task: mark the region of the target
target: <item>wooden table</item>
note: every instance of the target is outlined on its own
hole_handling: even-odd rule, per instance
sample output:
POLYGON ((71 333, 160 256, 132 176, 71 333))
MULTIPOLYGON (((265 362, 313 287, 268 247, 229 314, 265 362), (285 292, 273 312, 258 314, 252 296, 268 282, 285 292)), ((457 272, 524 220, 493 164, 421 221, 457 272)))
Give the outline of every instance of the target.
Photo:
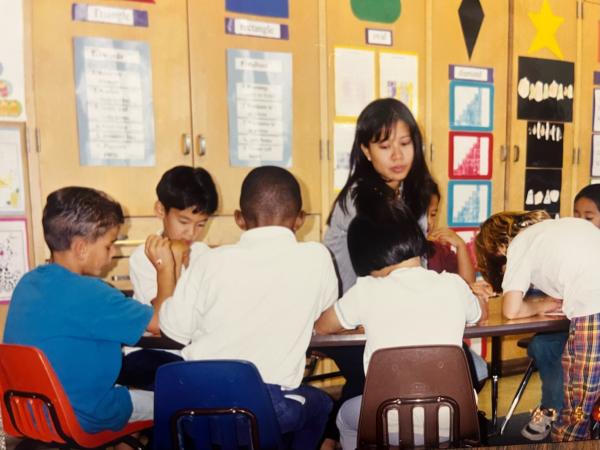
MULTIPOLYGON (((504 336, 531 333, 562 331, 568 330, 570 321, 563 316, 536 316, 528 318, 511 320, 504 318, 498 308, 490 308, 487 319, 483 320, 476 324, 465 326, 464 338, 491 337, 491 384, 492 426, 496 431, 497 422, 498 384, 500 373, 501 351, 501 337, 504 336)), ((310 346, 312 348, 346 346, 365 346, 365 335, 361 333, 348 332, 342 334, 319 336, 313 336, 310 346)))

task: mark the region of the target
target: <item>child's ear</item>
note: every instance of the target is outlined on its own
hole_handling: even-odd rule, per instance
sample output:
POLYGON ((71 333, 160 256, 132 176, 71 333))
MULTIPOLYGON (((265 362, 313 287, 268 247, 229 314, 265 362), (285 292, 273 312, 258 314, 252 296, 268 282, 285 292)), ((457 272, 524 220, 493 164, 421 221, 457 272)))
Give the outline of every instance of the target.
POLYGON ((293 230, 295 232, 301 228, 305 222, 306 216, 306 212, 303 210, 301 210, 295 219, 293 230))
POLYGON ((88 244, 86 240, 81 237, 77 236, 72 239, 71 245, 71 249, 77 260, 82 260, 86 258, 88 250, 88 244))
POLYGON ((246 221, 241 211, 236 209, 234 212, 234 217, 235 221, 239 228, 245 231, 248 229, 246 221))
POLYGON ((158 200, 157 200, 154 205, 154 210, 157 217, 162 220, 165 216, 166 214, 166 210, 163 204, 158 200))

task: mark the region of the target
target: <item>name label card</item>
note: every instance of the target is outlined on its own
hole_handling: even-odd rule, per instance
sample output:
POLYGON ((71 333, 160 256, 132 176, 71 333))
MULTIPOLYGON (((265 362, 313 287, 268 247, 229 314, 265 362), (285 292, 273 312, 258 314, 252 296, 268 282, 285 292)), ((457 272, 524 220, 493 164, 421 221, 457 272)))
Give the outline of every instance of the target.
POLYGON ((392 46, 393 42, 393 35, 391 30, 377 29, 372 29, 368 28, 365 30, 366 42, 368 44, 375 45, 392 46))
POLYGON ((124 8, 98 6, 85 4, 80 4, 74 3, 72 6, 72 19, 78 21, 83 21, 121 25, 143 27, 148 27, 148 15, 147 11, 124 8))
POLYGON ((225 31, 229 34, 249 36, 273 39, 285 40, 289 39, 289 32, 288 25, 275 23, 236 18, 225 18, 225 31))
POLYGON ((493 68, 487 68, 467 66, 453 65, 449 65, 449 79, 485 82, 493 83, 493 68))

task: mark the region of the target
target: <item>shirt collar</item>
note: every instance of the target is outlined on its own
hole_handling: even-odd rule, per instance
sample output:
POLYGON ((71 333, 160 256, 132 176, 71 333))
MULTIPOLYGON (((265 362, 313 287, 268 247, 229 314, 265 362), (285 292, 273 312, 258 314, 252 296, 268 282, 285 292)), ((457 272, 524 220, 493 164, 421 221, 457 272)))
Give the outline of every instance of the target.
POLYGON ((243 232, 240 238, 240 244, 251 244, 257 242, 278 240, 283 241, 296 242, 296 238, 293 232, 289 228, 278 226, 265 226, 251 229, 243 232))

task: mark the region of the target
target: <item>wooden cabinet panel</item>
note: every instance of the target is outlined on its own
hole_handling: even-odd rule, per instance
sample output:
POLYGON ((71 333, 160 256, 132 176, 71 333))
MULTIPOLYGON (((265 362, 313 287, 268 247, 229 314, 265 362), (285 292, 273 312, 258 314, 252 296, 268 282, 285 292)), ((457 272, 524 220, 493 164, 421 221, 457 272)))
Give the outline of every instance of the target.
MULTIPOLYGON (((517 91, 519 64, 519 56, 575 62, 577 54, 577 6, 575 1, 547 0, 552 15, 563 19, 554 36, 563 57, 553 52, 547 45, 539 49, 531 48, 539 32, 530 18, 531 13, 538 14, 544 9, 543 2, 536 0, 513 1, 512 67, 509 87, 512 97, 512 108, 508 118, 510 151, 508 163, 508 170, 505 208, 509 210, 519 210, 524 208, 527 140, 527 120, 517 120, 517 91)), ((574 131, 573 122, 564 123, 563 150, 563 160, 560 215, 564 216, 572 214, 571 195, 572 150, 574 145, 574 131)), ((542 42, 551 42, 546 39, 542 42)))
POLYGON ((427 153, 431 171, 439 185, 442 195, 442 200, 438 214, 440 226, 446 221, 447 213, 446 206, 448 202, 447 183, 449 179, 449 130, 450 95, 449 64, 493 69, 494 105, 492 167, 492 212, 502 211, 504 204, 504 191, 505 163, 503 156, 506 128, 506 108, 507 86, 509 4, 508 0, 482 0, 481 5, 484 12, 484 18, 471 57, 469 58, 458 13, 462 1, 454 0, 441 2, 433 0, 430 4, 431 12, 430 17, 433 33, 429 60, 431 61, 431 81, 428 85, 430 98, 430 108, 427 128, 430 132, 429 140, 430 144, 427 153))
POLYGON ((194 163, 206 168, 213 174, 219 187, 222 201, 219 214, 231 214, 237 208, 241 183, 250 168, 230 167, 228 146, 227 75, 227 49, 243 49, 270 52, 286 52, 292 54, 292 165, 290 169, 300 181, 305 210, 311 213, 319 213, 321 208, 320 135, 321 114, 320 116, 319 5, 318 0, 291 1, 289 19, 279 19, 255 17, 225 12, 223 2, 211 0, 195 0, 189 3, 189 26, 192 109, 195 150, 194 163), (225 17, 243 18, 289 25, 289 39, 270 39, 224 34, 225 17), (206 155, 198 156, 198 140, 201 135, 206 140, 206 155))
POLYGON ((192 164, 191 156, 183 156, 180 145, 182 133, 191 133, 189 79, 187 51, 187 13, 185 0, 161 1, 154 4, 134 3, 122 1, 94 1, 95 5, 144 9, 148 11, 150 27, 132 27, 71 20, 72 0, 35 0, 32 15, 36 125, 39 130, 41 152, 39 156, 41 191, 44 199, 49 192, 66 185, 80 185, 93 187, 106 191, 122 203, 128 215, 151 214, 155 198, 154 187, 165 169, 178 164, 192 164), (149 44, 151 56, 155 134, 156 165, 152 167, 81 166, 79 160, 74 73, 73 38, 80 36, 106 37, 111 39, 144 41, 149 44))

